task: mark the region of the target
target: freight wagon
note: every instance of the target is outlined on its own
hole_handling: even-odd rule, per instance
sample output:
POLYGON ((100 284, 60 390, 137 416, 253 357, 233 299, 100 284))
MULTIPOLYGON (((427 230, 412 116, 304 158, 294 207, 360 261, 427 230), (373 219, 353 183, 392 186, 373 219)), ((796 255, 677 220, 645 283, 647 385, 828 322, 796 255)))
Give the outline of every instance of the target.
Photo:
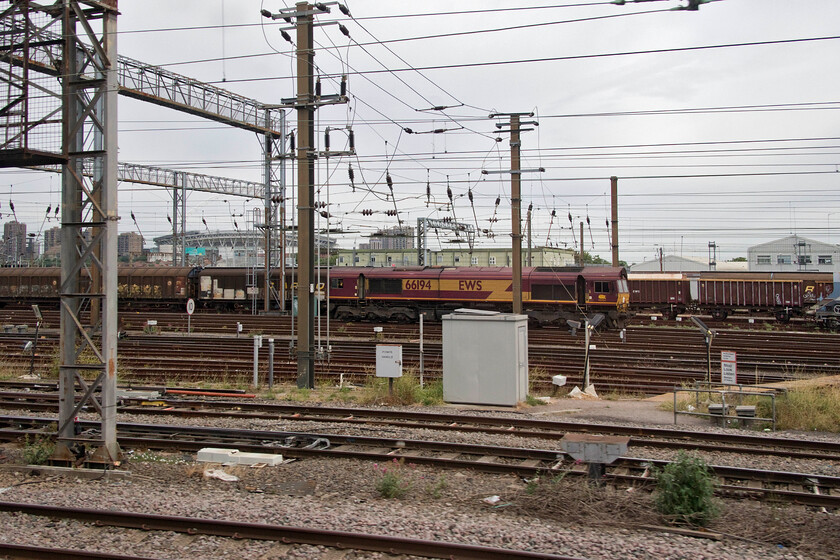
POLYGON ((738 312, 772 314, 779 322, 788 322, 792 316, 803 316, 810 308, 830 295, 834 286, 831 273, 804 273, 688 272, 684 273, 629 273, 629 277, 631 306, 634 311, 647 310, 658 311, 671 318, 685 312, 710 314, 717 319, 725 319, 729 314, 738 312))

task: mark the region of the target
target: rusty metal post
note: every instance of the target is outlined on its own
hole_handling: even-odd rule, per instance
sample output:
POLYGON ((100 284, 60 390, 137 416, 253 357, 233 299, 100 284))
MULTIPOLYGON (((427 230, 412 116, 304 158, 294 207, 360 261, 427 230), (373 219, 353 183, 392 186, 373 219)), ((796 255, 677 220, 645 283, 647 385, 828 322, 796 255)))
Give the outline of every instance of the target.
POLYGON ((583 222, 580 222, 580 253, 579 257, 580 261, 580 266, 583 267, 584 265, 584 226, 583 222))
POLYGON ((522 281, 521 232, 521 186, 520 153, 521 144, 520 135, 520 115, 511 115, 510 123, 511 133, 510 141, 511 153, 511 192, 512 214, 512 255, 513 277, 512 281, 513 301, 513 314, 522 314, 522 281))
POLYGON ((610 178, 611 184, 611 213, 612 247, 612 267, 619 267, 619 248, 618 225, 618 179, 615 175, 610 178))
POLYGON ((526 218, 527 234, 527 264, 529 267, 533 266, 532 255, 532 226, 531 222, 532 214, 532 209, 530 204, 527 213, 526 218))

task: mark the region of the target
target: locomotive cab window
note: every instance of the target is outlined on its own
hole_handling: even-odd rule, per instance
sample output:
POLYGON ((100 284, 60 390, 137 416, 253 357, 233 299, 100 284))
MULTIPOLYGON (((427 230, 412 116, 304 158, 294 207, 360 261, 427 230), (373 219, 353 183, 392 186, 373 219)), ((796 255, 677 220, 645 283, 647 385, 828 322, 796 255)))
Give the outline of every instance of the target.
POLYGON ((343 278, 331 278, 330 281, 330 288, 333 289, 339 289, 343 288, 343 278))
POLYGON ((595 293, 611 293, 611 282, 607 281, 595 281, 594 284, 595 293))
POLYGON ((627 280, 622 278, 618 280, 618 288, 619 292, 629 292, 629 289, 627 280))

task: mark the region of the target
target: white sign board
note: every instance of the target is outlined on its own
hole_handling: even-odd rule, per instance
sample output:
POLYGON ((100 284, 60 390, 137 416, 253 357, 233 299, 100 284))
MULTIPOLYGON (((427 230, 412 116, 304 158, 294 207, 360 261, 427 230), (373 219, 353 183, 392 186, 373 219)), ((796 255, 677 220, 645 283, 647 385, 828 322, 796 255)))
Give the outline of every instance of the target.
POLYGON ((186 307, 186 311, 188 315, 192 315, 194 313, 195 309, 195 301, 191 298, 190 297, 187 301, 186 307))
POLYGON ((377 345, 376 360, 376 376, 381 377, 394 378, 402 376, 402 345, 377 345))
POLYGON ((721 382, 725 385, 737 385, 737 357, 736 352, 722 351, 721 354, 721 382))

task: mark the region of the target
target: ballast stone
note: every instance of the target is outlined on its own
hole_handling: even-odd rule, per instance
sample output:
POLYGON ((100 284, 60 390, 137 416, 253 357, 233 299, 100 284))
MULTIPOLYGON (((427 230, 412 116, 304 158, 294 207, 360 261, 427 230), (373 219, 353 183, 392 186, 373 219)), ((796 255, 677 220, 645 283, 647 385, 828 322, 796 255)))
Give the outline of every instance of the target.
POLYGON ((218 463, 228 463, 245 465, 264 464, 271 466, 277 466, 283 462, 283 455, 277 454, 242 452, 236 449, 218 448, 201 448, 197 454, 197 461, 201 462, 218 463))

